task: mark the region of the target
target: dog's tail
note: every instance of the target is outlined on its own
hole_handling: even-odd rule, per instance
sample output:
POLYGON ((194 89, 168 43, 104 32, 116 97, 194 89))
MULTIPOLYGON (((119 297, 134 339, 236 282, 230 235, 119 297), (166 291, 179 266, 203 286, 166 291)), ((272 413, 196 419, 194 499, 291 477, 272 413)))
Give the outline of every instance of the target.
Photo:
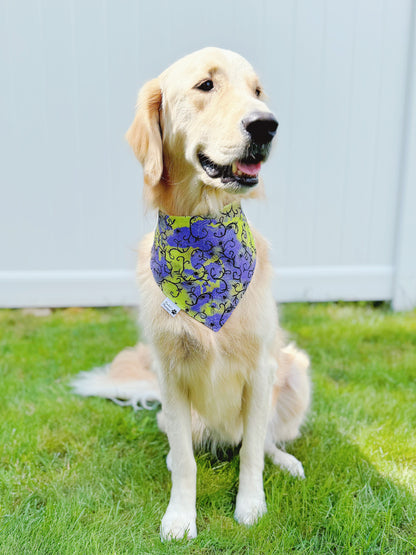
POLYGON ((150 409, 161 402, 160 392, 157 377, 151 369, 152 365, 151 355, 148 345, 139 344, 135 347, 123 349, 115 358, 112 363, 86 372, 81 372, 72 383, 75 392, 83 396, 98 396, 110 399, 118 404, 125 406, 130 405, 136 410, 140 408, 150 409))

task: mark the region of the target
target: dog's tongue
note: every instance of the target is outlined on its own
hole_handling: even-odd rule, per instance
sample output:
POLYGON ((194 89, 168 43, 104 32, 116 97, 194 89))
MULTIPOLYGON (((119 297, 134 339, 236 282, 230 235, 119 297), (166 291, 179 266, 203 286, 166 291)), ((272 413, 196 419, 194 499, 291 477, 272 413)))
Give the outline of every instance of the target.
POLYGON ((237 169, 241 172, 247 175, 252 176, 256 176, 260 172, 261 166, 261 162, 253 164, 245 164, 241 162, 237 162, 237 169))

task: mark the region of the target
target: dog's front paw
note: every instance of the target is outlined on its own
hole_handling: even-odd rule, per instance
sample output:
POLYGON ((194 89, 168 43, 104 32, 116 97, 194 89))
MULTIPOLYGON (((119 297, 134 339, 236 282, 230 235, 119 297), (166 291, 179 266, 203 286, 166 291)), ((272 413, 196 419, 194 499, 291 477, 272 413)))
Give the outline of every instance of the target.
POLYGON ((162 541, 176 539, 181 539, 185 537, 189 539, 197 537, 196 520, 195 514, 189 514, 179 509, 168 507, 167 511, 162 519, 160 533, 162 541))
POLYGON ((238 523, 250 526, 257 522, 257 520, 267 512, 267 508, 263 491, 258 497, 246 496, 238 494, 237 499, 234 517, 238 523))

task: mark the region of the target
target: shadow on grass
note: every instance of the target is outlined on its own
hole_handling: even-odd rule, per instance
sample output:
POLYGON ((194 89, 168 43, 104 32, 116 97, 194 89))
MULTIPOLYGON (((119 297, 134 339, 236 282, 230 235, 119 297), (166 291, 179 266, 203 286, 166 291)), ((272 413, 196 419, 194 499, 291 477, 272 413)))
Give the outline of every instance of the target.
MULTIPOLYGON (((174 544, 179 551, 188 546, 191 551, 207 553, 352 553, 412 553, 416 551, 414 521, 416 514, 416 501, 409 491, 383 476, 344 435, 340 434, 333 423, 323 426, 321 422, 318 426, 309 425, 302 438, 287 449, 304 463, 306 480, 296 479, 267 461, 265 467, 264 480, 268 512, 255 527, 249 528, 238 525, 233 519, 238 482, 239 459, 238 448, 219 451, 216 456, 203 451, 197 452, 198 476, 197 507, 199 537, 190 544, 179 542, 174 544)), ((170 486, 170 475, 164 467, 164 456, 169 448, 165 442, 165 453, 157 455, 160 474, 153 476, 158 493, 159 519, 167 505, 170 486)), ((160 553, 173 553, 172 548, 160 544, 160 553)), ((157 533, 159 522, 155 522, 153 531, 157 533)))
POLYGON ((306 476, 305 481, 298 481, 281 472, 269 463, 266 467, 265 476, 266 497, 269 501, 269 513, 265 518, 265 524, 269 522, 270 542, 274 541, 282 553, 294 548, 298 552, 317 553, 411 553, 416 550, 414 519, 416 515, 416 501, 408 490, 384 476, 376 469, 356 446, 332 424, 309 427, 302 439, 298 440, 289 451, 303 462, 306 476))

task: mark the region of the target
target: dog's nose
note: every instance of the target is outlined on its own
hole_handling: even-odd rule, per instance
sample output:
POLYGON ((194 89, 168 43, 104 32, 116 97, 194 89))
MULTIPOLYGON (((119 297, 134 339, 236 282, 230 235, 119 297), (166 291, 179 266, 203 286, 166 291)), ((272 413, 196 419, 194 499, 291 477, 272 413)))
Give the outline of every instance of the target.
POLYGON ((253 112, 242 120, 243 127, 249 134, 253 142, 259 144, 265 144, 270 143, 277 131, 278 123, 272 113, 266 112, 253 112))

